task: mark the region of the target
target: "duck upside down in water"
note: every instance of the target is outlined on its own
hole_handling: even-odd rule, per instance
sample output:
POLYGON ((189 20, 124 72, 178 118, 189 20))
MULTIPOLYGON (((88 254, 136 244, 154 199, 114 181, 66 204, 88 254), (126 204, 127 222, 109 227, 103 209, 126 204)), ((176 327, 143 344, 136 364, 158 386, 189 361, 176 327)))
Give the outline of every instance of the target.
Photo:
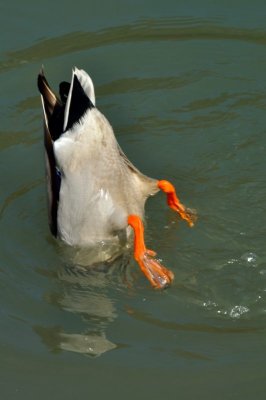
POLYGON ((44 117, 44 140, 46 156, 46 165, 48 188, 49 214, 50 227, 52 234, 72 246, 93 246, 100 242, 108 242, 120 244, 123 236, 126 242, 134 231, 134 256, 144 274, 155 288, 163 288, 169 285, 174 277, 173 273, 162 265, 155 257, 156 253, 146 248, 144 238, 144 229, 143 225, 144 207, 147 198, 160 190, 166 193, 168 205, 193 227, 193 216, 179 200, 172 184, 165 180, 156 180, 143 175, 127 158, 117 143, 112 127, 102 113, 96 108, 94 86, 92 80, 85 71, 74 68, 71 83, 63 82, 59 84, 59 99, 51 89, 42 70, 38 76, 38 87, 41 95, 44 117))

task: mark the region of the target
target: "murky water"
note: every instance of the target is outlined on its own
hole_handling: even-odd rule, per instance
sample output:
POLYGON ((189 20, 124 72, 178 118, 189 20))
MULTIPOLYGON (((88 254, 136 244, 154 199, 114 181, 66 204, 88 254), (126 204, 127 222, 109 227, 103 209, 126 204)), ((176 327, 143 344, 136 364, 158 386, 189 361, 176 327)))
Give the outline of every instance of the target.
POLYGON ((0 65, 1 107, 0 147, 1 151, 1 252, 0 275, 1 320, 0 339, 0 391, 2 399, 68 399, 86 397, 120 399, 150 398, 265 399, 266 317, 265 183, 266 107, 266 3, 258 0, 229 2, 123 1, 109 2, 105 0, 92 3, 82 0, 65 4, 63 15, 60 4, 52 2, 17 1, 0 5, 0 15, 2 32, 0 65), (42 112, 35 77, 43 63, 52 85, 69 78, 74 65, 86 69, 94 79, 98 106, 111 121, 120 144, 130 159, 147 175, 173 181, 183 202, 197 210, 199 218, 195 228, 190 229, 167 209, 163 195, 158 195, 146 205, 148 245, 157 251, 165 264, 175 272, 175 282, 169 290, 162 292, 152 290, 132 258, 126 256, 107 269, 88 271, 82 268, 72 268, 61 245, 51 238, 47 223, 42 138, 42 112))

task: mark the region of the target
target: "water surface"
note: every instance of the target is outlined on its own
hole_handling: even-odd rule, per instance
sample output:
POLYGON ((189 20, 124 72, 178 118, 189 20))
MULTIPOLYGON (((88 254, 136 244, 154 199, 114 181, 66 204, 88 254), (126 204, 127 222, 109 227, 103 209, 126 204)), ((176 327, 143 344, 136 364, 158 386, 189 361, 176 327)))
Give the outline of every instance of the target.
POLYGON ((0 58, 1 108, 0 148, 1 152, 1 257, 0 270, 1 308, 0 351, 1 357, 0 392, 3 399, 53 398, 62 399, 90 396, 97 398, 144 398, 265 399, 266 320, 265 181, 266 38, 265 3, 259 0, 226 2, 126 1, 90 3, 79 0, 65 5, 62 16, 60 3, 14 2, 1 5, 2 49, 0 58), (199 217, 196 228, 190 229, 167 209, 163 195, 150 199, 146 208, 148 244, 176 274, 172 288, 162 292, 154 291, 142 275, 133 259, 126 255, 108 269, 88 271, 81 268, 72 268, 61 246, 50 235, 47 222, 42 135, 42 112, 35 78, 43 63, 52 86, 69 79, 73 65, 86 69, 94 80, 98 107, 111 121, 120 144, 130 159, 147 175, 173 181, 184 204, 196 209, 199 217))

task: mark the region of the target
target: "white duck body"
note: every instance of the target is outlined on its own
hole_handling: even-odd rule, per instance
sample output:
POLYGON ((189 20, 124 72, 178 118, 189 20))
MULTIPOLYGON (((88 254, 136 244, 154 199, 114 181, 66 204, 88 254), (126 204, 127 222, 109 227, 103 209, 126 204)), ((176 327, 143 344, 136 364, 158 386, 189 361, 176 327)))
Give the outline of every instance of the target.
POLYGON ((127 215, 134 214, 143 217, 145 202, 149 195, 155 194, 158 190, 157 181, 142 174, 131 164, 118 145, 111 126, 105 117, 95 106, 95 100, 93 83, 86 72, 75 68, 65 105, 54 95, 42 73, 38 79, 39 89, 42 95, 45 123, 45 136, 47 159, 48 193, 50 193, 50 211, 53 207, 55 212, 50 212, 50 219, 56 228, 54 234, 68 244, 74 246, 89 247, 103 242, 120 243, 125 242, 131 230, 127 222, 127 215), (53 119, 57 107, 61 114, 63 130, 53 133, 53 119), (60 187, 57 194, 54 193, 57 188, 52 179, 60 171, 60 187))
POLYGON ((127 216, 132 213, 143 217, 145 201, 149 195, 157 192, 156 181, 145 177, 132 168, 123 155, 117 143, 111 126, 98 109, 94 108, 85 113, 80 122, 60 137, 54 144, 54 151, 58 167, 62 175, 57 219, 58 227, 58 236, 68 244, 83 246, 92 245, 98 242, 117 238, 120 233, 127 228, 127 216))

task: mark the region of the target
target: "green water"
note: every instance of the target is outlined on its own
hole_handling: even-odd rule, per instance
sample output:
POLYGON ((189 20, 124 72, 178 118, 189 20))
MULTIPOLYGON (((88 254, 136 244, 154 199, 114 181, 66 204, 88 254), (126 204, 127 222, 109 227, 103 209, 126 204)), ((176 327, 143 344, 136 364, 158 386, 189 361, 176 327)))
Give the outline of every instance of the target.
POLYGON ((0 399, 71 399, 75 398, 122 399, 264 399, 266 387, 266 257, 265 242, 266 48, 266 3, 262 1, 118 1, 32 2, 14 1, 0 5, 1 37, 0 74, 1 100, 0 116, 1 181, 0 338, 0 399), (108 271, 76 271, 71 268, 61 246, 51 238, 47 224, 42 135, 42 113, 35 77, 43 63, 52 86, 70 78, 72 65, 89 71, 95 83, 97 105, 113 124, 120 146, 141 171, 155 178, 172 180, 183 203, 197 210, 199 218, 196 227, 191 230, 168 210, 161 194, 149 200, 146 208, 148 244, 176 274, 173 286, 165 292, 153 291, 133 260, 128 263, 120 260, 108 271))

